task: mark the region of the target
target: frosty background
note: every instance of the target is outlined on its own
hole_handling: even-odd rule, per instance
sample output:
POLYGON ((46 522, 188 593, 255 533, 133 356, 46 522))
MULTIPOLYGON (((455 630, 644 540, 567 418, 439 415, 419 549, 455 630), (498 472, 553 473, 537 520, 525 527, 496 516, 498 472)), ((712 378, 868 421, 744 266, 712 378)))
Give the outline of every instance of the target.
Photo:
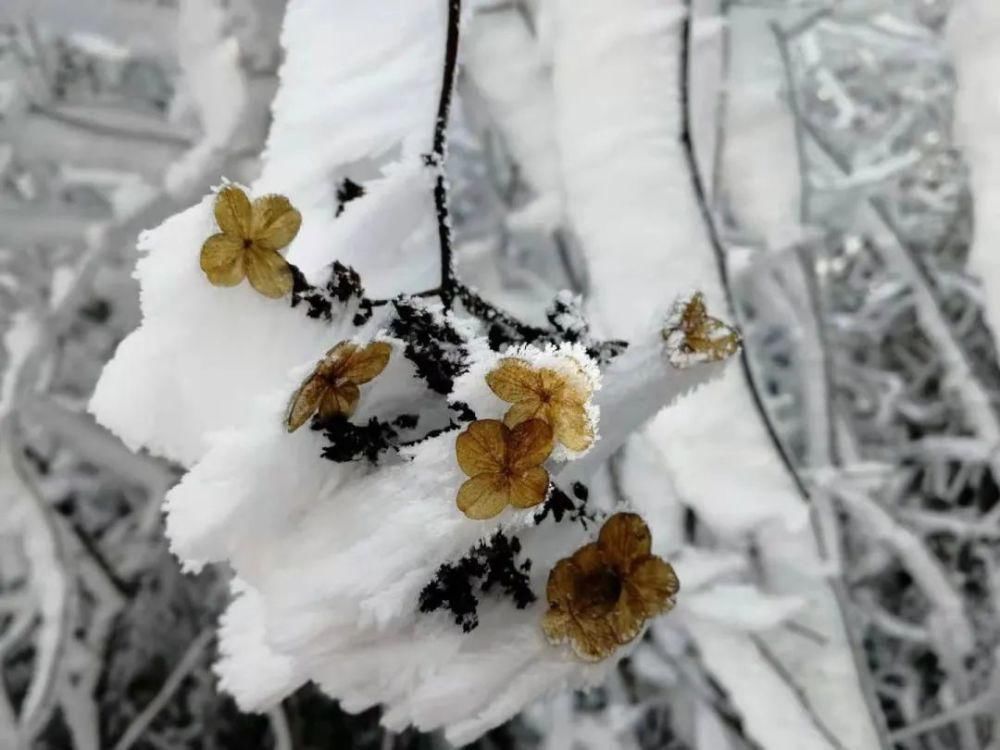
MULTIPOLYGON (((601 689, 534 700, 516 719, 475 741, 481 748, 642 748, 708 750, 995 750, 1000 747, 1000 674, 997 670, 1000 614, 1000 380, 992 331, 1000 331, 999 156, 1000 4, 988 0, 693 0, 690 17, 681 0, 487 0, 467 4, 448 162, 459 274, 489 299, 533 322, 561 288, 581 294, 601 336, 628 338, 654 321, 681 283, 728 299, 745 336, 746 356, 717 384, 659 418, 612 457, 601 476, 602 491, 640 506, 666 537, 684 587, 676 611, 660 619, 601 689)), ((86 412, 100 370, 139 320, 135 243, 138 233, 201 199, 220 176, 247 183, 258 174, 281 62, 281 0, 4 0, 0 5, 0 437, 0 748, 447 748, 443 735, 383 731, 377 711, 349 715, 314 688, 303 688, 264 715, 242 715, 218 689, 212 670, 216 621, 225 601, 228 574, 218 567, 185 576, 166 547, 160 505, 180 467, 126 448, 86 412)), ((304 117, 327 96, 319 90, 294 92, 304 117)), ((322 128, 297 148, 322 160, 322 128)))

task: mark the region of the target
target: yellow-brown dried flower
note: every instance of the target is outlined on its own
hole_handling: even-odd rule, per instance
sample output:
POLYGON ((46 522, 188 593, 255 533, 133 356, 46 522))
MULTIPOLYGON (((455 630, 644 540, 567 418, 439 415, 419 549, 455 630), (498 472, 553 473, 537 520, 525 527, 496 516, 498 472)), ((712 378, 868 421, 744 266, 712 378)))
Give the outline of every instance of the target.
POLYGON ((592 444, 594 437, 593 428, 587 413, 586 404, 591 394, 590 385, 582 373, 577 377, 551 368, 535 368, 523 359, 505 357, 486 377, 487 384, 498 397, 512 405, 505 414, 504 423, 512 428, 530 419, 541 419, 551 425, 555 438, 571 451, 584 451, 592 444))
POLYGON ((360 398, 359 385, 369 382, 383 371, 387 365, 391 354, 391 346, 385 342, 373 342, 364 347, 350 342, 342 342, 329 350, 292 398, 286 418, 286 426, 289 432, 294 432, 316 412, 323 418, 339 415, 350 416, 355 410, 360 398))
POLYGON ((551 426, 540 419, 530 419, 519 424, 512 429, 499 420, 486 419, 473 422, 456 439, 456 454, 459 465, 463 472, 470 477, 458 491, 457 506, 468 517, 474 519, 487 519, 498 515, 509 505, 518 508, 528 508, 540 504, 548 494, 549 474, 541 465, 551 453, 553 437, 551 426))
POLYGON ((583 546, 570 557, 559 561, 551 571, 547 585, 548 610, 543 619, 543 629, 550 642, 558 644, 568 640, 577 656, 588 661, 602 660, 637 636, 648 619, 673 608, 680 584, 671 565, 651 553, 651 536, 647 526, 640 516, 632 513, 619 513, 610 517, 602 527, 597 541, 583 546))
POLYGON ((669 360, 675 367, 682 368, 702 362, 712 362, 726 359, 738 351, 741 344, 741 336, 737 330, 720 320, 708 315, 703 294, 697 291, 686 303, 679 304, 662 334, 667 346, 669 360))
POLYGON ((301 223, 301 215, 283 195, 267 195, 256 199, 251 203, 244 191, 234 185, 228 185, 218 192, 214 208, 215 219, 221 231, 209 237, 202 246, 199 264, 209 280, 215 286, 235 286, 246 278, 259 293, 272 298, 278 298, 290 292, 293 286, 293 277, 289 265, 278 251, 288 245, 298 233, 301 223))

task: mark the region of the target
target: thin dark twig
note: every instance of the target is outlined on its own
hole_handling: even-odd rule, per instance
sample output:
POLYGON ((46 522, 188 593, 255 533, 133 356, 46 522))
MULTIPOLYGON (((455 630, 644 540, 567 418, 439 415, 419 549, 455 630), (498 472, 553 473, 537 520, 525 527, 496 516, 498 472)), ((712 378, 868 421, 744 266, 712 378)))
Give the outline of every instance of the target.
MULTIPOLYGON (((691 0, 686 0, 687 11, 682 28, 680 59, 681 140, 688 164, 693 189, 709 239, 714 251, 724 292, 731 310, 736 311, 725 256, 725 248, 716 226, 714 216, 708 202, 690 129, 691 119, 690 94, 690 69, 693 28, 691 17, 691 0)), ((859 687, 871 714, 881 747, 888 748, 884 723, 877 700, 868 681, 860 678, 868 669, 861 647, 856 624, 846 609, 847 596, 841 581, 831 581, 842 622, 851 645, 851 653, 859 678, 859 687)), ((748 388, 766 432, 797 491, 804 501, 809 502, 811 495, 780 438, 763 403, 745 347, 741 352, 741 364, 748 388)))
MULTIPOLYGON (((706 231, 715 256, 723 289, 730 311, 736 312, 725 256, 725 249, 717 228, 701 174, 690 129, 691 118, 690 87, 690 58, 693 28, 691 17, 691 1, 686 0, 687 13, 684 19, 681 33, 679 85, 682 123, 680 137, 689 171, 693 190, 706 231)), ((766 431, 789 475, 801 496, 808 500, 809 494, 771 420, 762 400, 749 359, 747 348, 743 347, 740 353, 740 360, 748 388, 766 431)))
POLYGON ((476 318, 493 323, 497 323, 513 331, 524 340, 533 341, 544 337, 550 333, 546 329, 533 326, 522 322, 510 314, 502 310, 486 300, 476 292, 464 284, 456 280, 454 284, 455 292, 466 309, 476 318))
POLYGON ((439 233, 441 275, 440 296, 445 309, 450 309, 455 295, 455 277, 449 209, 448 185, 445 173, 445 164, 447 148, 447 131, 456 71, 460 32, 461 0, 448 0, 448 21, 441 89, 434 132, 432 150, 426 159, 428 164, 438 170, 433 191, 439 233))

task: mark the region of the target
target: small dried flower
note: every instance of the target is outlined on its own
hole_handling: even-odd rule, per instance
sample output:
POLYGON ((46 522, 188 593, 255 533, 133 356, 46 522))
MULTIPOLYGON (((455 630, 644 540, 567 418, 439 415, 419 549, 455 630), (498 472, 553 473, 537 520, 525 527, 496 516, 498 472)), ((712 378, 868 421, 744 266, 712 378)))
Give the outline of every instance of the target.
POLYGON ((293 284, 292 272, 279 250, 289 244, 299 231, 302 216, 283 195, 267 195, 256 199, 251 203, 244 191, 232 184, 219 191, 214 208, 215 219, 221 231, 209 237, 201 248, 200 265, 211 283, 217 286, 236 286, 246 277, 255 290, 268 297, 278 298, 291 291, 293 284))
POLYGON ((678 304, 663 331, 663 337, 667 343, 669 361, 677 368, 684 368, 698 363, 724 360, 738 351, 741 344, 741 337, 738 331, 720 320, 708 315, 703 294, 697 291, 688 301, 678 304))
POLYGON ((342 342, 329 350, 292 398, 286 418, 286 425, 289 432, 294 432, 316 412, 323 418, 339 415, 350 416, 355 410, 360 398, 359 385, 369 382, 384 370, 390 358, 391 346, 385 342, 373 342, 364 347, 350 342, 342 342))
POLYGON ((605 658, 638 635, 647 619, 673 608, 680 584, 671 565, 651 554, 651 536, 647 526, 640 516, 630 513, 619 513, 610 517, 602 527, 597 541, 583 546, 570 557, 559 561, 551 571, 547 585, 548 610, 543 618, 543 629, 551 643, 558 644, 568 640, 577 656, 590 662, 605 658))
POLYGON ((499 514, 509 505, 519 508, 533 507, 543 502, 548 492, 549 474, 541 465, 551 453, 553 437, 551 427, 544 421, 530 418, 511 429, 498 420, 487 419, 474 421, 456 440, 456 454, 459 465, 463 472, 470 477, 459 489, 457 504, 465 515, 474 519, 489 519, 499 514))
POLYGON ((593 428, 587 413, 586 404, 591 394, 590 386, 584 375, 574 377, 558 370, 546 368, 535 368, 522 359, 505 358, 486 377, 487 384, 498 397, 512 405, 505 414, 504 423, 512 428, 530 419, 542 419, 551 425, 555 438, 571 451, 584 451, 590 446, 594 438, 593 428))

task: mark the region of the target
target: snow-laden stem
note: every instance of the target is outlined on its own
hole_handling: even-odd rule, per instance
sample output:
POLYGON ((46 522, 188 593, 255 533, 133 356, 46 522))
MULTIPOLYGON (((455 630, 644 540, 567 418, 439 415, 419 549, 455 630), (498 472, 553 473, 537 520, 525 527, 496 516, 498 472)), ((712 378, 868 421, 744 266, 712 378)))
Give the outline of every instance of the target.
POLYGON ((203 657, 204 652, 215 635, 211 629, 205 629, 191 643, 185 653, 152 700, 135 718, 115 745, 113 750, 127 750, 141 738, 146 729, 174 696, 177 690, 203 657))
MULTIPOLYGON (((974 647, 975 639, 970 622, 966 616, 961 598, 939 563, 933 558, 915 534, 898 523, 882 508, 867 495, 828 475, 818 477, 817 481, 834 494, 851 517, 875 538, 885 543, 897 556, 923 592, 934 614, 930 619, 930 634, 960 701, 968 697, 968 685, 964 672, 963 661, 974 647)), ((975 747, 975 731, 967 722, 959 725, 965 747, 975 747)))
POLYGON ((751 635, 750 639, 765 661, 785 683, 796 698, 806 716, 817 730, 835 750, 847 750, 835 734, 826 725, 816 710, 807 692, 799 685, 780 659, 768 648, 766 642, 757 635, 751 635))
POLYGON ((600 410, 600 439, 584 457, 568 464, 555 477, 561 484, 589 477, 620 448, 625 444, 629 437, 664 408, 680 398, 721 375, 728 362, 707 363, 681 369, 676 368, 668 362, 663 341, 650 343, 637 342, 607 368, 602 377, 604 385, 596 395, 595 401, 600 410))
POLYGON ((447 150, 447 132, 457 61, 460 34, 461 0, 448 0, 448 24, 445 48, 441 90, 436 118, 432 148, 428 161, 437 171, 434 189, 434 198, 440 246, 441 283, 439 292, 444 307, 449 310, 455 295, 455 281, 449 208, 448 186, 445 173, 445 162, 447 150))
POLYGON ((13 415, 7 415, 0 429, 4 451, 0 458, 6 465, 0 473, 12 479, 8 491, 15 493, 23 515, 25 551, 30 559, 39 603, 40 628, 35 640, 36 666, 20 709, 19 734, 22 742, 28 744, 45 725, 54 709, 56 686, 59 676, 59 666, 69 633, 73 582, 68 573, 67 554, 54 521, 53 515, 32 476, 20 449, 21 444, 13 415))

